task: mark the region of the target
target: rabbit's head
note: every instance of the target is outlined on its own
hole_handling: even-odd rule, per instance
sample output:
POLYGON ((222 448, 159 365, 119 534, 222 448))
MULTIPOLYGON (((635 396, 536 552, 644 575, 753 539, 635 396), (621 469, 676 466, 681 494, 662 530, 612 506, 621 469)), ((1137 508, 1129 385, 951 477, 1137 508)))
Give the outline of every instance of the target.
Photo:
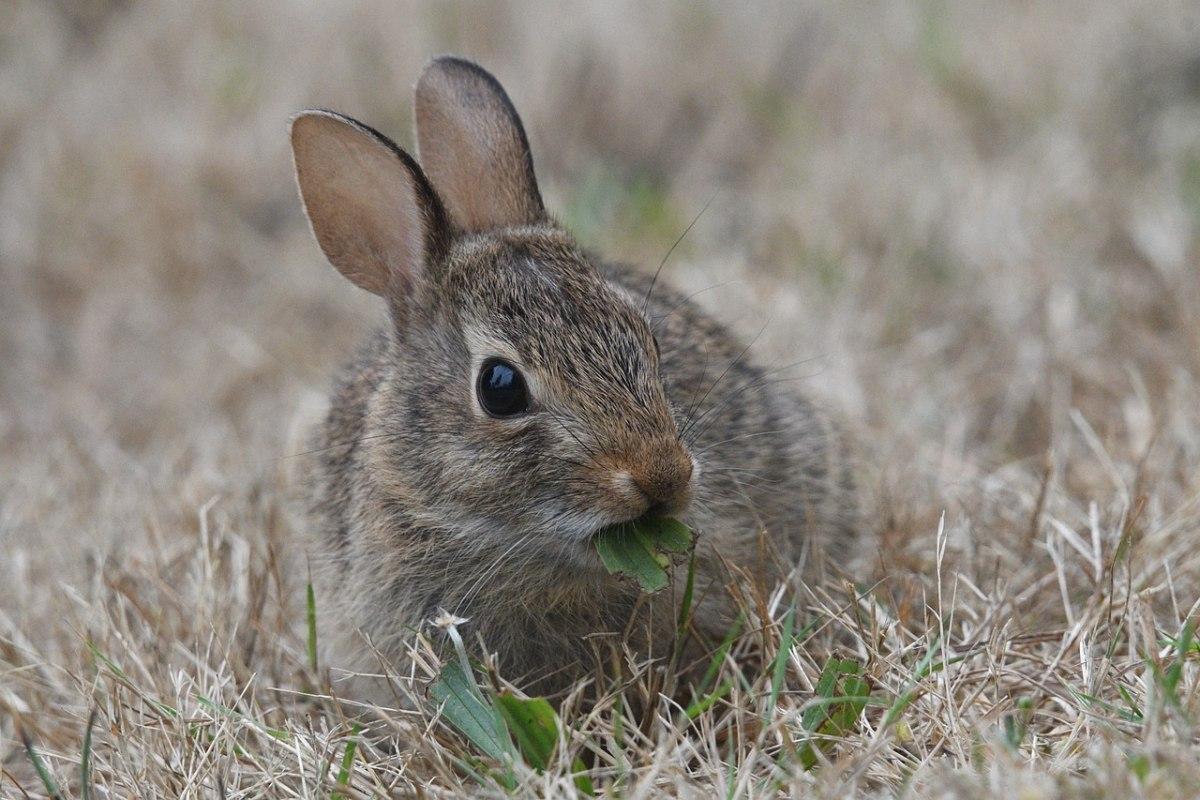
POLYGON ((316 238, 331 263, 355 284, 384 298, 390 311, 392 337, 387 372, 372 400, 369 466, 412 515, 429 524, 467 536, 545 536, 547 542, 576 547, 603 526, 645 515, 679 514, 686 508, 695 480, 695 461, 684 443, 660 373, 658 347, 643 308, 643 300, 610 283, 569 235, 547 217, 535 178, 531 155, 520 119, 500 84, 483 69, 460 59, 440 58, 427 67, 416 88, 417 136, 421 165, 388 139, 352 119, 327 111, 306 111, 293 119, 291 135, 299 188, 316 238))

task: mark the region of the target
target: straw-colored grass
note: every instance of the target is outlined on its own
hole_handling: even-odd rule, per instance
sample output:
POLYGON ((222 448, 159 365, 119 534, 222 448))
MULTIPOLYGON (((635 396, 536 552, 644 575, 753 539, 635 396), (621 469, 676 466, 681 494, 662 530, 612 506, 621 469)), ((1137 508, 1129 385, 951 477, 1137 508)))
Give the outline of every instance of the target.
MULTIPOLYGON (((746 620, 704 687, 689 689, 631 651, 619 692, 585 681, 560 707, 564 735, 546 771, 515 765, 516 795, 570 796, 576 756, 608 796, 1200 797, 1200 649, 1191 638, 1200 591, 1200 21, 1195 3, 1139 2, 776 4, 742 7, 606 3, 587 6, 367 2, 16 2, 0 8, 0 796, 46 795, 45 775, 70 797, 456 796, 504 793, 496 766, 430 713, 396 712, 375 729, 355 729, 356 706, 332 695, 325 665, 310 663, 300 514, 294 501, 306 426, 320 410, 333 369, 382 311, 324 264, 298 211, 285 136, 287 116, 308 104, 338 108, 408 141, 410 86, 429 55, 452 50, 477 58, 502 77, 525 117, 547 201, 586 243, 652 266, 715 191, 716 199, 672 257, 666 275, 749 337, 768 321, 754 352, 768 365, 807 358, 800 385, 844 410, 861 430, 876 508, 860 570, 794 591, 740 585, 746 620)), ((396 690, 424 697, 433 660, 396 690)))

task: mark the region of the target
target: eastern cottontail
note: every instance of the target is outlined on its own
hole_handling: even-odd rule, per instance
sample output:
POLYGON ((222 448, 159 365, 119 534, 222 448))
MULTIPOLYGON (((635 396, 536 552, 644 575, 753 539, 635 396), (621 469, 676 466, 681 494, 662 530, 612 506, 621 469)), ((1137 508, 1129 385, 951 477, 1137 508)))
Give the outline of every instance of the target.
POLYGON ((605 573, 591 538, 601 527, 647 514, 678 516, 698 532, 695 624, 703 633, 722 634, 730 616, 721 587, 736 575, 776 579, 811 551, 841 557, 856 532, 856 492, 840 434, 827 415, 796 393, 795 386, 754 365, 743 344, 686 298, 633 269, 606 263, 585 252, 545 211, 522 123, 502 87, 489 73, 468 61, 446 57, 431 62, 415 88, 418 162, 373 129, 330 111, 304 111, 292 121, 291 138, 300 193, 316 238, 329 261, 352 282, 384 299, 390 319, 367 343, 340 381, 316 443, 320 455, 312 474, 316 540, 312 553, 325 648, 338 666, 378 671, 377 653, 403 670, 405 639, 443 609, 469 619, 462 632, 497 653, 504 675, 514 680, 569 676, 587 654, 589 635, 640 628, 652 643, 671 640, 666 614, 652 616, 648 625, 630 625, 639 593, 631 582, 605 573))

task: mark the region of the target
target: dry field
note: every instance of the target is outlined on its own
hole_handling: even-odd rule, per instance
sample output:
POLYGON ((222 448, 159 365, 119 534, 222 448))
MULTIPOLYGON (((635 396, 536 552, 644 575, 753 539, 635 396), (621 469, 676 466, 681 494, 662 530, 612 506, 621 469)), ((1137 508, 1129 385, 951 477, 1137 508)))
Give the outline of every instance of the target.
POLYGON ((769 365, 805 359, 801 385, 843 408, 860 428, 876 507, 861 568, 846 581, 746 596, 747 623, 707 686, 656 695, 662 668, 632 660, 623 693, 584 685, 562 705, 563 735, 549 768, 513 767, 514 795, 570 796, 576 756, 608 797, 1200 797, 1200 648, 1192 638, 1200 589, 1200 8, 1193 2, 858 3, 509 5, 382 2, 6 0, 0 17, 0 797, 44 796, 38 761, 65 797, 460 796, 505 793, 465 738, 428 716, 399 715, 370 733, 353 726, 354 706, 330 696, 327 670, 309 665, 304 573, 294 488, 305 467, 304 428, 320 409, 335 367, 382 311, 325 265, 298 210, 285 134, 289 114, 311 104, 341 109, 409 142, 411 85, 428 56, 450 50, 478 59, 504 80, 526 120, 547 201, 584 242, 652 267, 707 200, 714 201, 672 257, 666 275, 749 337, 767 325, 754 350, 769 365))

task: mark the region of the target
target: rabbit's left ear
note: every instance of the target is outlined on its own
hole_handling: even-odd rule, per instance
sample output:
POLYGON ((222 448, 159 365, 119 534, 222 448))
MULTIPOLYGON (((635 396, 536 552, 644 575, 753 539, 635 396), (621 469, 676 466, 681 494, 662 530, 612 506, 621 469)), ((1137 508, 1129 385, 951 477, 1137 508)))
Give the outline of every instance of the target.
POLYGON ((415 108, 419 160, 432 185, 446 205, 453 224, 468 232, 536 223, 546 218, 543 204, 536 182, 531 153, 521 120, 503 88, 493 76, 475 64, 459 58, 440 57, 428 65, 417 83, 415 108))

